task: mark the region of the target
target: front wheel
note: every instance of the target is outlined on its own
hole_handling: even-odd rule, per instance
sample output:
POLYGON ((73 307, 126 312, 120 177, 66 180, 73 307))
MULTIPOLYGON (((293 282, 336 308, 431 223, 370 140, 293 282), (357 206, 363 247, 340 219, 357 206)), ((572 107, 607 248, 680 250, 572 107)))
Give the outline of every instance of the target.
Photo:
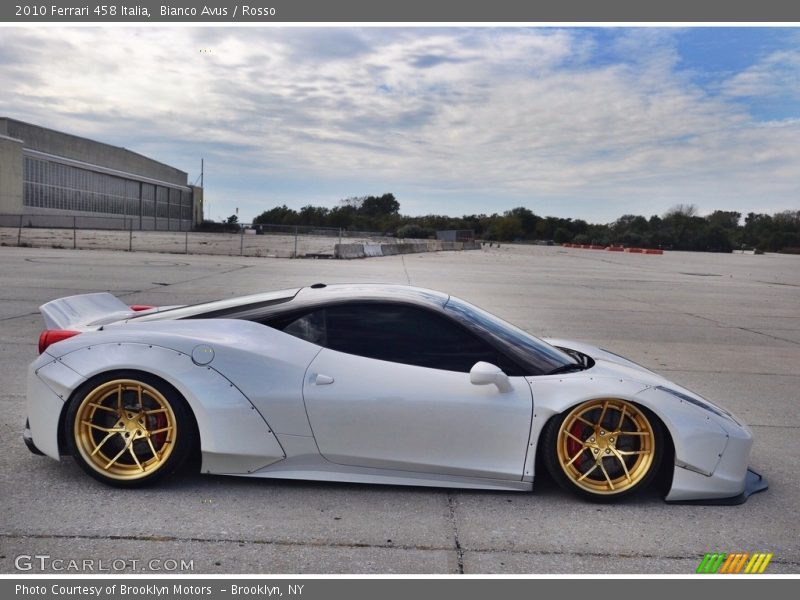
POLYGON ((543 434, 544 459, 549 472, 560 485, 582 497, 593 501, 610 502, 632 494, 644 488, 650 483, 660 467, 664 445, 663 428, 655 416, 645 409, 625 400, 617 399, 598 399, 582 403, 568 412, 553 418, 547 425, 543 434))
POLYGON ((76 391, 68 408, 65 423, 65 437, 74 458, 86 472, 103 483, 119 487, 139 487, 153 482, 171 473, 185 461, 194 442, 194 430, 188 407, 176 389, 159 378, 140 372, 117 372, 93 378, 76 391))

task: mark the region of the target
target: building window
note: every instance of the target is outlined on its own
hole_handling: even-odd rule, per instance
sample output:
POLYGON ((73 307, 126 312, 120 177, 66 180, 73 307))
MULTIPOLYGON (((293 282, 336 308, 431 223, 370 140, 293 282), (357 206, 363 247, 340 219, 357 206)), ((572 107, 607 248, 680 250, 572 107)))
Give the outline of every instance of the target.
POLYGON ((140 216, 177 219, 191 219, 191 193, 182 189, 156 185, 59 163, 26 156, 24 160, 24 206, 124 216, 140 216))

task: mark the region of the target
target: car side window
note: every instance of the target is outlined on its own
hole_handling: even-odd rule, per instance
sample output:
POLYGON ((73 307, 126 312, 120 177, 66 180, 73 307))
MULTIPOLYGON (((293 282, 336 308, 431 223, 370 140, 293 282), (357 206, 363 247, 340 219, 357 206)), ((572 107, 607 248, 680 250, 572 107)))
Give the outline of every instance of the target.
POLYGON ((308 313, 292 321, 282 329, 284 332, 304 340, 324 347, 327 346, 327 334, 325 320, 325 309, 308 313))
POLYGON ((354 303, 326 307, 327 347, 334 350, 375 359, 449 371, 468 372, 477 361, 498 362, 498 352, 470 332, 445 318, 423 309, 403 305, 387 304, 354 303))

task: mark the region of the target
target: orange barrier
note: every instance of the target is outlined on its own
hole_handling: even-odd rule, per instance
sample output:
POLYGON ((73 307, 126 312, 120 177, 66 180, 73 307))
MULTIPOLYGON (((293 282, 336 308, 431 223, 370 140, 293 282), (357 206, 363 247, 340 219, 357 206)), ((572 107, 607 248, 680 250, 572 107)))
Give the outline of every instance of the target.
POLYGON ((584 249, 603 250, 617 252, 623 252, 653 255, 664 255, 664 250, 660 249, 648 249, 632 247, 633 248, 626 248, 622 246, 606 246, 591 244, 593 245, 586 244, 564 243, 560 246, 568 248, 584 249))

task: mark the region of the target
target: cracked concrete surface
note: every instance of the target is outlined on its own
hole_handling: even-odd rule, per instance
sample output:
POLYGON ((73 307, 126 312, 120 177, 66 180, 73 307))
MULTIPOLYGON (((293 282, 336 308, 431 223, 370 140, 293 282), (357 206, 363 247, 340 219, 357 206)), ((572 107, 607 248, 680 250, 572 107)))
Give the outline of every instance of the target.
POLYGON ((662 256, 623 255, 594 251, 505 245, 481 251, 400 256, 354 261, 295 260, 18 248, 0 248, 0 357, 2 373, 0 429, 0 572, 15 572, 14 558, 21 554, 45 554, 57 559, 128 560, 123 570, 141 572, 149 560, 180 559, 191 561, 195 573, 690 573, 706 551, 773 551, 769 573, 800 573, 800 539, 797 515, 800 411, 797 394, 800 377, 800 257, 669 253, 662 256), (726 406, 748 422, 756 436, 751 464, 768 478, 771 489, 736 507, 666 505, 654 491, 620 505, 598 506, 575 500, 542 475, 532 493, 487 492, 216 477, 185 472, 159 487, 137 491, 109 489, 86 477, 68 457, 59 462, 30 454, 20 440, 24 419, 25 367, 36 355, 36 342, 42 323, 36 307, 52 298, 107 289, 130 303, 163 304, 189 303, 317 282, 379 281, 411 284, 443 290, 481 305, 537 335, 581 339, 629 357, 726 406))

